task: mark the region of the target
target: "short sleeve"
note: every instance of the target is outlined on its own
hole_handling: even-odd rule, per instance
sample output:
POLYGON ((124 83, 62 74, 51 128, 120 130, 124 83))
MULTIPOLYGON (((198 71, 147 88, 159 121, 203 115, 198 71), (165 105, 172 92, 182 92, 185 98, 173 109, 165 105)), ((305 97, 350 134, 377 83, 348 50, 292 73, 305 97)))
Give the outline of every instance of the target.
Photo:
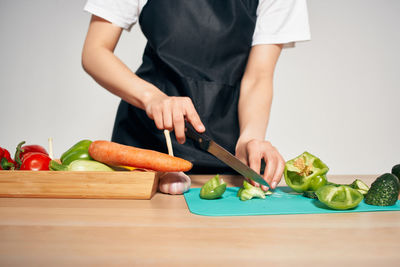
POLYGON ((130 30, 130 29, 137 21, 142 7, 143 1, 139 0, 88 0, 84 8, 84 10, 92 14, 102 18, 126 30, 130 30))
POLYGON ((259 0, 259 4, 257 10, 257 18, 255 30, 253 37, 252 45, 263 44, 284 44, 284 47, 294 47, 295 42, 311 40, 306 0, 259 0))

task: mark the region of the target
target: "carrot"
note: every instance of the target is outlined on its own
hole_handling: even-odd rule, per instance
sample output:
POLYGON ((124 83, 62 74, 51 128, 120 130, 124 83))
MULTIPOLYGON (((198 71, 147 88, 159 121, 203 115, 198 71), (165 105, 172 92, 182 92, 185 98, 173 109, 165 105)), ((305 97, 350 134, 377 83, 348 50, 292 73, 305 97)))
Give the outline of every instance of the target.
POLYGON ((92 142, 89 148, 89 153, 91 157, 97 161, 114 166, 129 166, 163 172, 170 172, 187 171, 192 168, 192 163, 179 157, 170 156, 170 155, 152 150, 138 148, 104 140, 98 140, 93 142, 92 142))

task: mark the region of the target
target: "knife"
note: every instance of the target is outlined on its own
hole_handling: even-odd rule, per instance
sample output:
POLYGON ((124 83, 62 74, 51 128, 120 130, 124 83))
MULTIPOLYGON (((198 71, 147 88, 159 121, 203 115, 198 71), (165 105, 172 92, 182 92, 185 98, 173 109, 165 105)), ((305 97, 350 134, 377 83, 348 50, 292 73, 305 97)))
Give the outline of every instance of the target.
POLYGON ((271 188, 269 184, 257 173, 253 170, 228 151, 219 145, 210 138, 206 134, 197 132, 189 122, 185 122, 185 128, 186 136, 194 141, 201 149, 206 151, 210 153, 220 160, 243 176, 265 186, 271 188))

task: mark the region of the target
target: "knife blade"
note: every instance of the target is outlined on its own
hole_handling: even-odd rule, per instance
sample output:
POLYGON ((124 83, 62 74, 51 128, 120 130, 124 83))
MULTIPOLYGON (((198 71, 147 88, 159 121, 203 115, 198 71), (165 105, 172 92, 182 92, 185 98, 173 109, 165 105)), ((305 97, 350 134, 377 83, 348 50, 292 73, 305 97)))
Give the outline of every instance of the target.
POLYGON ((215 142, 209 137, 206 134, 197 132, 190 123, 186 122, 185 127, 186 136, 194 141, 201 149, 206 151, 213 155, 220 160, 243 176, 265 186, 271 188, 269 184, 256 172, 245 164, 232 154, 221 146, 215 142))

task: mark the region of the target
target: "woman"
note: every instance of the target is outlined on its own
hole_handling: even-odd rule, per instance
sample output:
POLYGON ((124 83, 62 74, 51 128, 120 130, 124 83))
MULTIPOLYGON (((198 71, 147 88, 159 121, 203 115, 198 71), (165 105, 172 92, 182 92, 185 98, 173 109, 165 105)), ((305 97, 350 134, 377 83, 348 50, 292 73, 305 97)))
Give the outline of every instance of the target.
MULTIPOLYGON (((267 163, 263 178, 274 188, 280 182, 285 162, 278 150, 265 140, 273 92, 273 73, 282 48, 295 42, 309 39, 308 19, 305 0, 126 0, 88 0, 85 8, 92 16, 82 55, 82 66, 99 84, 122 99, 117 114, 112 137, 114 142, 166 152, 163 130, 168 128, 175 136, 172 140, 175 155, 194 162, 192 173, 226 173, 232 170, 211 155, 196 148, 190 140, 185 141, 184 124, 185 120, 192 124, 198 132, 204 132, 259 173, 262 159, 267 163), (148 42, 144 52, 142 64, 134 74, 113 52, 123 29, 128 30, 138 21, 148 42)), ((174 179, 161 179, 160 188, 167 193, 181 193, 189 181, 175 177, 174 179), (169 185, 179 180, 178 187, 171 191, 169 185)))

